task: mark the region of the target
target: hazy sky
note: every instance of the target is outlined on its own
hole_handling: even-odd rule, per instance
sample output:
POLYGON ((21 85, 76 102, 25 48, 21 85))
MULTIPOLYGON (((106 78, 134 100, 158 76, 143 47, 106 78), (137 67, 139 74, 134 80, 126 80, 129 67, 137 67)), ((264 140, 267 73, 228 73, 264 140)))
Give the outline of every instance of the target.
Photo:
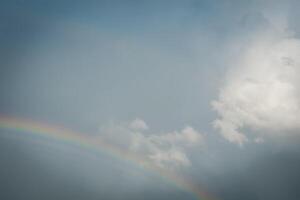
MULTIPOLYGON (((26 119, 64 127, 83 133, 94 140, 102 140, 128 154, 137 156, 143 160, 143 164, 171 172, 192 181, 194 185, 214 196, 216 200, 296 200, 300 199, 300 32, 299 14, 300 2, 296 0, 132 0, 81 1, 77 0, 7 0, 0 1, 0 115, 26 119)), ((197 199, 191 192, 180 187, 151 170, 145 170, 137 163, 105 153, 95 153, 66 143, 44 139, 37 141, 28 135, 28 130, 11 130, 1 127, 0 132, 0 199, 70 199, 74 200, 89 199, 158 199, 197 199)))

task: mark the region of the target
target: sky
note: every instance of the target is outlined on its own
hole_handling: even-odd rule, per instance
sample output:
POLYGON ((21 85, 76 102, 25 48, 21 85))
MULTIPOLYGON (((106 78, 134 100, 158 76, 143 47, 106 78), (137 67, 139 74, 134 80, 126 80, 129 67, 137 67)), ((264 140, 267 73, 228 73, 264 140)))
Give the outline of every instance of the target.
POLYGON ((237 200, 296 200, 300 199, 300 44, 299 1, 295 0, 133 0, 51 0, 2 0, 0 4, 0 109, 0 199, 59 199, 69 200, 96 199, 119 200, 149 199, 166 200, 170 199, 237 200), (70 130, 67 141, 63 140, 66 130, 70 130), (74 145, 75 141, 84 145, 74 145), (16 125, 10 124, 15 119, 16 125))

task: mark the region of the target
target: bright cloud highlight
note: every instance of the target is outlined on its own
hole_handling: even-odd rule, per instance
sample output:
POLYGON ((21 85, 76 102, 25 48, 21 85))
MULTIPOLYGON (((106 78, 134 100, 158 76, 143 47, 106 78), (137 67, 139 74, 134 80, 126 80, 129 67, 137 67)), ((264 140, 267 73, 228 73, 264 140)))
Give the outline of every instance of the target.
POLYGON ((300 129, 300 81, 300 40, 291 36, 286 33, 279 33, 273 30, 268 30, 266 34, 258 34, 254 39, 250 41, 245 50, 242 54, 229 74, 224 86, 220 90, 218 100, 212 102, 213 109, 216 110, 219 116, 214 122, 214 126, 224 138, 231 142, 241 145, 250 140, 257 143, 263 143, 263 139, 251 139, 250 135, 246 133, 245 129, 250 129, 253 133, 261 135, 275 135, 292 133, 300 129))

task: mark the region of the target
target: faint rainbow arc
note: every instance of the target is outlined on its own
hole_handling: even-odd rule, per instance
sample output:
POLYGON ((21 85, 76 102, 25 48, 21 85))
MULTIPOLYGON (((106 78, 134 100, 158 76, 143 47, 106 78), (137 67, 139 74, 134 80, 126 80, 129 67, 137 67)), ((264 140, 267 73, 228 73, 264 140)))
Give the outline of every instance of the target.
POLYGON ((29 132, 35 135, 45 136, 56 140, 74 144, 82 148, 86 149, 90 149, 103 152, 103 151, 120 159, 128 160, 147 170, 152 171, 160 176, 166 180, 174 184, 178 187, 193 194, 200 200, 216 200, 212 195, 205 191, 200 189, 199 186, 179 175, 172 172, 148 163, 144 165, 145 162, 143 158, 137 155, 119 148, 116 146, 108 143, 104 141, 97 137, 96 139, 79 132, 73 131, 64 127, 47 124, 28 119, 3 116, 0 115, 0 128, 4 129, 15 130, 19 132, 29 132))

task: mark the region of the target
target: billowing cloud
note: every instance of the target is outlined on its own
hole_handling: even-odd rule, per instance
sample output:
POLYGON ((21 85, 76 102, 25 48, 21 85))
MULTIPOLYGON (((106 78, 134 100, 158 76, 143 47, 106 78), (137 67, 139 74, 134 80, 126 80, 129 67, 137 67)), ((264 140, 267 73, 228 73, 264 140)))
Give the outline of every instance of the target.
MULTIPOLYGON (((224 85, 220 90, 218 100, 212 102, 213 109, 216 110, 219 116, 214 122, 214 126, 219 130, 221 135, 226 139, 231 142, 241 145, 248 141, 253 141, 245 131, 247 129, 256 134, 273 135, 293 133, 300 129, 300 67, 300 40, 292 36, 289 31, 277 29, 276 28, 258 33, 246 46, 241 54, 239 59, 234 61, 235 64, 229 73, 224 85)), ((262 143, 263 139, 259 137, 253 140, 255 143, 262 143)))
POLYGON ((188 156, 188 151, 192 148, 203 144, 204 140, 204 136, 193 128, 188 126, 179 131, 167 132, 168 133, 151 134, 148 130, 147 132, 148 126, 142 119, 136 119, 128 123, 112 123, 109 125, 100 129, 101 137, 107 141, 127 151, 131 152, 145 159, 145 163, 153 164, 159 167, 172 170, 184 167, 190 166, 191 162, 188 156))

